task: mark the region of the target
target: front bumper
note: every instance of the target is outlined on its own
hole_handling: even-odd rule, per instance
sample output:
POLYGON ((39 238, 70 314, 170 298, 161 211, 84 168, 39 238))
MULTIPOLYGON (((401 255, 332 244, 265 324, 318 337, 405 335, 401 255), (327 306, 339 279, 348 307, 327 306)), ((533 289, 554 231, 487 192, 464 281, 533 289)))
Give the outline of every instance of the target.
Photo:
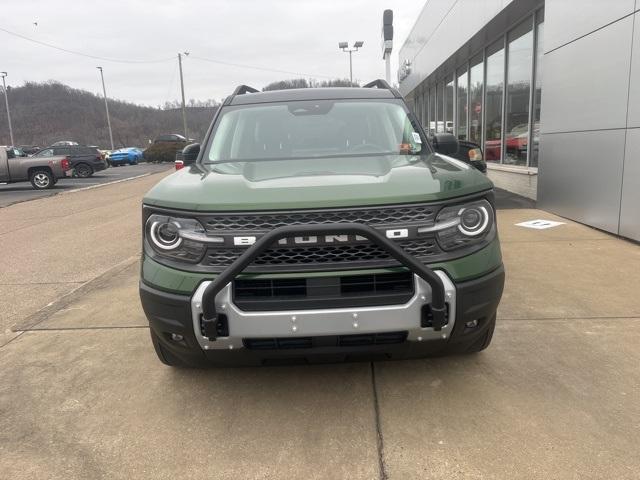
POLYGON ((455 352, 458 345, 467 345, 484 336, 494 318, 502 294, 505 270, 501 267, 475 280, 455 283, 442 270, 435 270, 443 282, 449 311, 447 322, 439 332, 424 324, 423 307, 431 301, 431 288, 415 276, 416 288, 414 297, 407 304, 378 307, 272 312, 243 312, 233 304, 229 288, 224 289, 215 296, 216 310, 227 313, 228 334, 212 341, 202 335, 200 327, 202 305, 201 294, 207 286, 204 281, 192 296, 173 294, 158 290, 140 282, 140 292, 143 308, 153 330, 164 348, 187 363, 200 364, 204 358, 218 365, 260 364, 294 357, 311 361, 318 359, 336 361, 373 355, 384 358, 404 358, 419 357, 442 352, 455 352), (245 347, 247 338, 311 338, 311 343, 304 348, 257 350, 245 347), (341 341, 347 336, 385 333, 399 331, 407 332, 406 338, 400 343, 359 345, 341 341), (172 341, 172 334, 182 335, 182 341, 172 341), (474 321, 476 325, 470 328, 468 324, 474 321))

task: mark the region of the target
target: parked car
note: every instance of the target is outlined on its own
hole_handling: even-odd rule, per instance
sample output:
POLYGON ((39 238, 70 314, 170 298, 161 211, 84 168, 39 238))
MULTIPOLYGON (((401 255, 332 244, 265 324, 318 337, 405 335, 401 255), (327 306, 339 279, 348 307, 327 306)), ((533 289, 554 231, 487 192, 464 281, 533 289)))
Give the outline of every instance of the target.
POLYGON ((79 144, 78 142, 72 141, 65 140, 61 141, 58 141, 52 144, 51 146, 78 146, 79 144))
POLYGON ((178 153, 186 146, 186 142, 160 142, 158 143, 154 143, 144 150, 143 155, 146 162, 154 163, 169 162, 175 161, 177 153, 178 153))
POLYGON ((41 158, 37 157, 16 157, 13 149, 0 148, 0 182, 10 183, 30 181, 34 189, 41 190, 52 188, 59 179, 71 175, 70 161, 67 157, 61 156, 41 158))
POLYGON ((380 79, 361 88, 313 88, 264 92, 245 86, 238 87, 215 114, 204 143, 187 145, 181 155, 186 168, 165 177, 144 196, 142 207, 143 248, 140 295, 156 354, 164 364, 179 367, 299 361, 336 361, 367 357, 395 359, 442 354, 473 354, 490 346, 505 278, 497 232, 493 184, 484 174, 441 151, 445 142, 431 145, 420 125, 415 122, 399 92, 380 79))
POLYGON ((188 141, 184 136, 177 134, 164 134, 166 135, 161 135, 155 139, 153 143, 184 143, 188 141))
POLYGON ((92 176, 95 172, 103 170, 107 168, 107 163, 103 159, 101 154, 96 148, 76 145, 69 146, 53 146, 47 147, 37 153, 34 157, 42 157, 65 156, 69 158, 71 163, 71 168, 74 169, 75 175, 81 178, 86 178, 92 176))
POLYGON ((128 147, 112 151, 109 155, 109 164, 114 167, 124 165, 126 164, 131 165, 135 165, 143 159, 143 154, 142 150, 136 147, 128 147))

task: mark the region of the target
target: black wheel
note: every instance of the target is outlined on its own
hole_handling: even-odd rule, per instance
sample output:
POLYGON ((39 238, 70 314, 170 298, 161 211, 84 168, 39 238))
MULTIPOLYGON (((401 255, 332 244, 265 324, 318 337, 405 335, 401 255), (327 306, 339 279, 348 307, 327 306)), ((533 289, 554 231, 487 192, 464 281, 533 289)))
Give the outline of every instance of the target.
POLYGON ((150 332, 152 343, 158 358, 162 363, 168 366, 178 368, 203 368, 207 366, 204 357, 201 361, 191 364, 186 362, 174 355, 162 346, 162 344, 152 329, 150 329, 150 332))
POLYGON ((53 187, 55 183, 53 176, 50 171, 46 170, 37 170, 32 172, 30 176, 30 181, 34 189, 38 190, 42 190, 49 189, 53 187))
POLYGON ((94 174, 93 169, 90 165, 89 165, 82 163, 75 165, 75 169, 76 175, 80 178, 87 178, 94 174))

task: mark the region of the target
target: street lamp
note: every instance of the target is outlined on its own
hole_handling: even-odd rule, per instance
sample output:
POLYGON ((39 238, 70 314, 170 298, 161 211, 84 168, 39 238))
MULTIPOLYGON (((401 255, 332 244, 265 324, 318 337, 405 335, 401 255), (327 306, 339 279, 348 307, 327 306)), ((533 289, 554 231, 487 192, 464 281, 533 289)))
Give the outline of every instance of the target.
POLYGON ((359 50, 363 45, 364 41, 356 41, 351 49, 350 47, 349 49, 348 42, 339 42, 339 48, 344 52, 348 52, 349 54, 350 81, 351 84, 353 84, 352 67, 352 53, 359 50))
POLYGON ((98 66, 97 68, 100 72, 101 79, 102 83, 104 99, 109 133, 111 148, 111 150, 114 150, 114 146, 112 130, 110 119, 106 90, 105 85, 103 71, 102 67, 98 66))
POLYGON ((15 146, 12 127, 9 104, 8 99, 8 94, 5 79, 7 75, 7 72, 0 72, 0 76, 2 76, 3 88, 4 95, 8 122, 10 136, 11 146, 15 146))

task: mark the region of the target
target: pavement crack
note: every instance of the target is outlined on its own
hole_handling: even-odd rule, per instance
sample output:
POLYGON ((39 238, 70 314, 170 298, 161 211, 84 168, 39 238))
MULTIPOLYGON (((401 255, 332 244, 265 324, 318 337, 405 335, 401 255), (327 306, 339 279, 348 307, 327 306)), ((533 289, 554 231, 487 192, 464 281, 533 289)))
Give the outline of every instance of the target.
POLYGON ((384 456, 384 440, 382 432, 380 416, 380 411, 375 370, 375 366, 373 362, 370 363, 371 373, 372 389, 373 395, 377 444, 377 449, 379 472, 379 476, 380 480, 387 480, 388 478, 384 456))

